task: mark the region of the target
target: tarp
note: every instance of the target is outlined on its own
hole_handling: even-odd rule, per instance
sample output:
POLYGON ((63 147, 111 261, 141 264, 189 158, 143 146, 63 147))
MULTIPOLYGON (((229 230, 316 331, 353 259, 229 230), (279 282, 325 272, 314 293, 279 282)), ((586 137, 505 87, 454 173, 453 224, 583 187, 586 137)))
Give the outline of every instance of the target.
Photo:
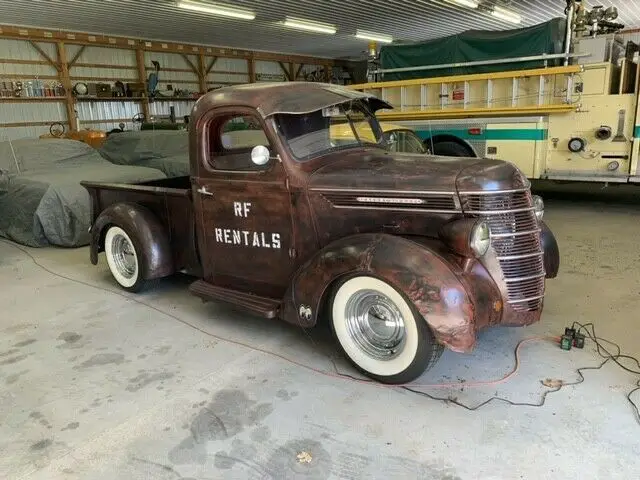
POLYGON ((163 130, 153 131, 127 131, 109 135, 98 151, 101 155, 112 163, 120 165, 132 165, 156 168, 162 171, 169 177, 185 176, 190 174, 189 159, 188 133, 186 130, 174 131, 163 130))
POLYGON ((89 229, 91 221, 91 208, 90 197, 86 189, 78 183, 83 180, 106 182, 134 182, 165 178, 162 172, 155 169, 115 165, 102 158, 94 148, 82 142, 63 139, 25 139, 21 140, 0 142, 0 235, 24 245, 38 247, 53 245, 68 247, 78 247, 89 243, 89 229))
MULTIPOLYGON (((468 62, 540 55, 563 53, 566 19, 556 18, 546 22, 530 27, 500 31, 469 30, 459 34, 418 43, 399 45, 386 45, 381 47, 380 54, 381 69, 386 69, 468 62)), ((455 75, 482 73, 543 67, 543 60, 525 62, 416 71, 392 73, 385 73, 382 80, 389 81, 455 75)), ((548 66, 561 65, 562 59, 548 61, 548 66)))

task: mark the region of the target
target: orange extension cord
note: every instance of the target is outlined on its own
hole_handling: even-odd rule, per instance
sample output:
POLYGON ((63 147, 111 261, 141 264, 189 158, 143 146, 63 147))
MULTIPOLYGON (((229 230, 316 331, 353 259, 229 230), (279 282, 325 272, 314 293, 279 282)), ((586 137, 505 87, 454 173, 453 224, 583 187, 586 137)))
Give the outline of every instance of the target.
MULTIPOLYGON (((352 377, 338 372, 334 362, 335 373, 313 367, 289 358, 284 355, 239 341, 220 336, 205 330, 170 313, 123 293, 105 288, 55 272, 43 265, 27 250, 13 243, 0 239, 4 243, 21 251, 29 257, 36 266, 54 276, 95 289, 114 294, 144 306, 173 319, 212 338, 277 358, 302 368, 324 376, 360 383, 366 383, 377 387, 390 388, 406 387, 435 388, 448 388, 464 386, 465 388, 474 387, 483 387, 501 384, 506 382, 518 373, 521 364, 520 357, 520 349, 524 344, 535 341, 551 341, 558 343, 561 338, 550 336, 532 336, 519 341, 515 350, 515 364, 511 371, 499 379, 485 381, 424 384, 411 383, 407 384, 396 384, 392 385, 380 383, 369 379, 352 377)), ((310 337, 311 342, 314 343, 310 337)))

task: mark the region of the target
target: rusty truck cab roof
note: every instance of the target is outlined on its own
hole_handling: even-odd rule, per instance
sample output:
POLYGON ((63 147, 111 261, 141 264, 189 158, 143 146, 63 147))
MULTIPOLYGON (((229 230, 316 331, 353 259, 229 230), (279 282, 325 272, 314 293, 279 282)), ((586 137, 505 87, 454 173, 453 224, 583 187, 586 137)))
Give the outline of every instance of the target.
POLYGON ((216 106, 229 105, 243 106, 255 109, 264 119, 276 114, 302 114, 309 113, 350 100, 360 99, 367 103, 373 112, 380 109, 392 109, 391 105, 373 95, 349 89, 345 87, 326 83, 310 82, 268 82, 237 85, 219 88, 204 95, 196 102, 191 115, 193 125, 197 124, 201 117, 216 106))

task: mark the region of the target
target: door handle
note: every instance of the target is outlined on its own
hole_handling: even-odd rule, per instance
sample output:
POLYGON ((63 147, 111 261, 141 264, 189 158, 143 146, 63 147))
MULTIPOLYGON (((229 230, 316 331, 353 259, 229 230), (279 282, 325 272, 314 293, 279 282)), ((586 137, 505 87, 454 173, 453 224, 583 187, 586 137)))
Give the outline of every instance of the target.
POLYGON ((207 186, 203 186, 199 188, 198 187, 197 192, 204 195, 213 196, 213 192, 208 191, 206 187, 207 186))

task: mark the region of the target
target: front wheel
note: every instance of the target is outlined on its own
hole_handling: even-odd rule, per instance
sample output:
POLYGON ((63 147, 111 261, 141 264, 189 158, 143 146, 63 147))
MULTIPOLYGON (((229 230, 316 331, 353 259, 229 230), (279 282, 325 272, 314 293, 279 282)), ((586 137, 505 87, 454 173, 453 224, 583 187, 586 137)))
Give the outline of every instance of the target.
POLYGON ((362 275, 349 278, 336 289, 331 302, 331 324, 333 333, 347 358, 355 367, 366 375, 383 383, 392 384, 408 383, 418 377, 438 360, 442 352, 442 346, 437 343, 429 327, 419 313, 405 298, 401 293, 385 281, 370 276, 362 275))
POLYGON ((140 256, 140 248, 136 248, 136 245, 127 232, 118 226, 114 225, 108 227, 105 237, 104 246, 107 262, 112 275, 119 285, 124 289, 130 292, 137 292, 143 289, 146 283, 144 279, 142 268, 142 262, 140 256))

